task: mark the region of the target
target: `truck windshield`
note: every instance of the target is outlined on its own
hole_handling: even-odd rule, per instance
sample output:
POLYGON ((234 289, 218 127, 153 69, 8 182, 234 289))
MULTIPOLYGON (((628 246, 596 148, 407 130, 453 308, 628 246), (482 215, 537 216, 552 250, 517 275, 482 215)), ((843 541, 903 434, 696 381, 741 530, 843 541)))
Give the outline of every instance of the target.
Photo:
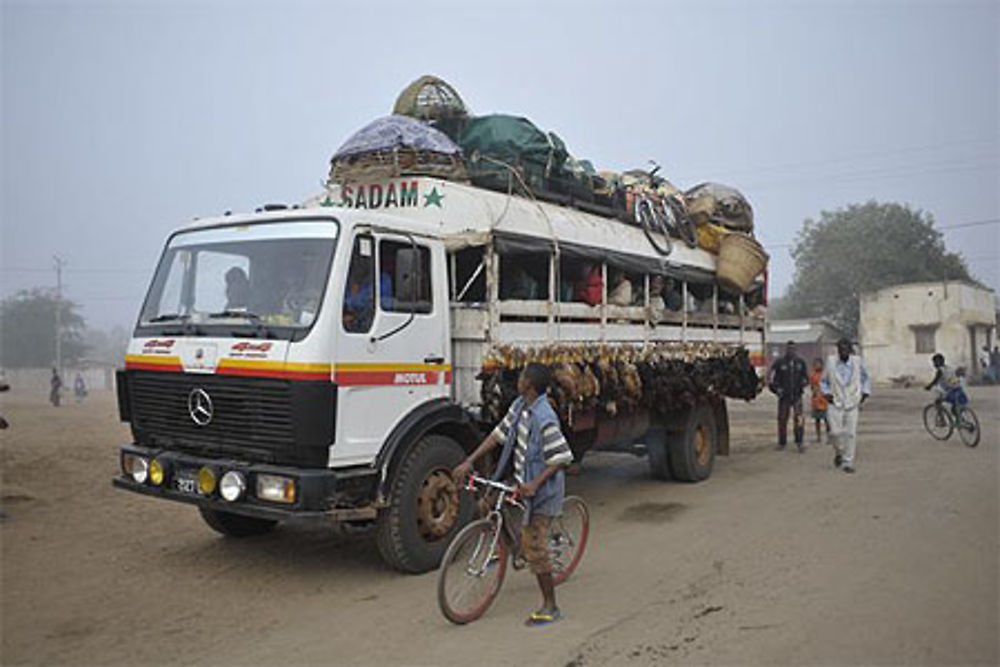
POLYGON ((140 317, 139 327, 169 328, 183 325, 209 333, 220 326, 233 335, 254 335, 256 330, 267 328, 268 332, 294 332, 310 328, 320 309, 338 234, 338 226, 333 220, 246 225, 185 232, 173 237, 162 257, 140 317))

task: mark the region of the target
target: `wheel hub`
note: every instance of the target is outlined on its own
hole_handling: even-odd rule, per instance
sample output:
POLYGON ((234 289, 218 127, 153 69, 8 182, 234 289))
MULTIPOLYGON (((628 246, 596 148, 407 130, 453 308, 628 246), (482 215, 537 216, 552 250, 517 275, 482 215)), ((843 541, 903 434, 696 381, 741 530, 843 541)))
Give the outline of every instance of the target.
POLYGON ((439 539, 449 532, 454 525, 458 515, 459 507, 458 489, 447 470, 437 470, 431 472, 424 481, 417 497, 417 519, 421 535, 426 539, 439 539))
POLYGON ((706 436, 704 427, 698 427, 695 431, 693 441, 696 459, 697 463, 702 466, 707 465, 709 461, 711 452, 710 451, 709 441, 706 436))

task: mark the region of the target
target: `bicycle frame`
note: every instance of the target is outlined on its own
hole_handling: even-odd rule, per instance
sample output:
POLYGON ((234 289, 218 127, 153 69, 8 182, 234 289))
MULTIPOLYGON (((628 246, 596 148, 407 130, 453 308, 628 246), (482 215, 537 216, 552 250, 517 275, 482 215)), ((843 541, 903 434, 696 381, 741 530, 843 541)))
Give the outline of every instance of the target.
MULTIPOLYGON (((468 480, 467 487, 470 492, 474 491, 476 486, 484 486, 499 491, 492 508, 485 518, 496 526, 486 559, 482 559, 479 571, 469 571, 471 576, 481 576, 492 560, 502 535, 506 535, 511 544, 512 549, 516 550, 517 546, 516 536, 512 534, 502 511, 505 503, 518 507, 524 511, 527 507, 517 499, 517 488, 474 475, 471 475, 468 480)), ((470 561, 479 562, 480 549, 482 545, 478 545, 470 561)))

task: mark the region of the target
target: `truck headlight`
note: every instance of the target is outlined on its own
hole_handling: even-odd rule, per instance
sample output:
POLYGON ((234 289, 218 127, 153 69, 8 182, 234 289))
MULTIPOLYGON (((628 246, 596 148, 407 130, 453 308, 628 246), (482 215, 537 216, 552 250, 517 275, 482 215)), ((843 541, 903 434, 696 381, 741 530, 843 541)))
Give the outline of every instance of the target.
POLYGON ((203 466, 198 473, 198 485, 199 491, 202 495, 209 496, 215 491, 217 480, 215 471, 210 466, 203 466))
POLYGON ((256 476, 256 495, 259 499, 272 502, 286 503, 290 504, 295 502, 296 498, 296 487, 294 479, 282 476, 261 474, 256 476))
POLYGON ((220 494, 225 501, 232 502, 239 500, 245 493, 247 486, 246 479, 243 473, 233 470, 229 470, 222 477, 219 484, 220 494))
POLYGON ((133 454, 124 454, 122 458, 122 468, 124 473, 129 476, 137 483, 141 484, 145 483, 148 477, 149 469, 149 464, 146 458, 133 454))
POLYGON ((163 484, 166 475, 165 466, 159 459, 153 459, 149 465, 149 472, 148 474, 150 483, 155 486, 159 486, 163 484))

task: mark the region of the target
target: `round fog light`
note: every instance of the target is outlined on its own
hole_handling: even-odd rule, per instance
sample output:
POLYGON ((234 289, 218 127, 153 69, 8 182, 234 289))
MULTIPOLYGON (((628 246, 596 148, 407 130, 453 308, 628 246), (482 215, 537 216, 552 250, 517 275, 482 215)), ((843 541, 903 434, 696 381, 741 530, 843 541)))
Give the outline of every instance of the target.
POLYGON ((153 459, 149 466, 149 479, 151 483, 156 486, 162 485, 165 477, 165 472, 164 465, 157 459, 153 459))
POLYGON ((220 494, 226 501, 233 502, 240 499, 246 492, 247 485, 245 476, 240 471, 230 470, 223 475, 219 484, 220 494))
POLYGON ((207 496, 212 494, 215 490, 217 481, 215 472, 209 466, 204 466, 199 470, 198 477, 198 486, 200 493, 207 496))
POLYGON ((132 477, 135 482, 141 484, 145 483, 148 477, 149 465, 146 459, 141 457, 136 456, 131 458, 130 465, 130 472, 132 477))

